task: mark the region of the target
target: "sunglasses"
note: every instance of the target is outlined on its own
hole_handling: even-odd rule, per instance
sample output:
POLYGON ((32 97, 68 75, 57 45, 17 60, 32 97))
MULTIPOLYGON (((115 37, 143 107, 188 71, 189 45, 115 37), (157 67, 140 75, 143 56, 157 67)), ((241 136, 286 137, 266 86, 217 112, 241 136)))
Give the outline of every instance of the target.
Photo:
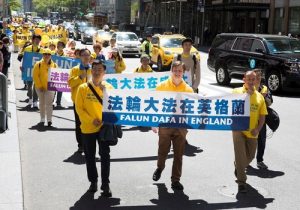
POLYGON ((51 54, 46 53, 42 54, 46 56, 51 56, 51 54))

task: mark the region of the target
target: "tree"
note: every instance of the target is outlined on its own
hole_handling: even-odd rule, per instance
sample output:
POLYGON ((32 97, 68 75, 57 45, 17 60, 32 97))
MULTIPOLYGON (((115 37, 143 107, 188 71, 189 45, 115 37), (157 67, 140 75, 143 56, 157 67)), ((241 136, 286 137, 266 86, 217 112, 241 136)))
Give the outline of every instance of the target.
POLYGON ((18 11, 22 6, 20 2, 20 0, 12 0, 8 1, 9 8, 14 11, 18 11))

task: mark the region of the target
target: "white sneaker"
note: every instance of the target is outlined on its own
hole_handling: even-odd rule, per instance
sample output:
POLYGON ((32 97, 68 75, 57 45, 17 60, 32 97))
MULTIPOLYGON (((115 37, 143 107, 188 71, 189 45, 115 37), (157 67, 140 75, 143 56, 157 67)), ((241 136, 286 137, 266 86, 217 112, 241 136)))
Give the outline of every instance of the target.
POLYGON ((38 108, 38 106, 37 102, 33 102, 33 108, 38 108))
POLYGON ((33 99, 29 99, 28 105, 32 106, 33 104, 33 99))

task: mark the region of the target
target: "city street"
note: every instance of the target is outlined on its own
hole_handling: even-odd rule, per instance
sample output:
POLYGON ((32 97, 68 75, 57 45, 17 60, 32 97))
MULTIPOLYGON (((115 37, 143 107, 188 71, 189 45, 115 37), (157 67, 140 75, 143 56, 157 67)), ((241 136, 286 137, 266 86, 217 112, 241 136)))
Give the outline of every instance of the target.
MULTIPOLYGON (((189 144, 186 149, 183 161, 183 172, 181 181, 185 188, 183 192, 174 192, 171 188, 171 170, 173 154, 171 150, 161 178, 157 183, 152 180, 152 175, 156 167, 158 140, 158 136, 147 128, 123 126, 124 135, 117 146, 111 147, 111 162, 110 186, 114 197, 110 198, 100 197, 100 190, 94 194, 87 193, 89 183, 86 174, 85 157, 76 153, 77 147, 75 136, 75 129, 74 114, 70 94, 63 92, 63 103, 64 109, 54 109, 53 116, 53 129, 41 129, 37 126, 40 117, 38 112, 27 108, 26 91, 22 90, 24 86, 19 68, 20 64, 17 60, 17 54, 12 54, 12 66, 9 70, 14 72, 16 95, 19 138, 21 157, 24 209, 29 210, 75 210, 108 209, 112 208, 134 210, 148 210, 155 209, 159 210, 220 209, 295 209, 299 209, 300 198, 298 192, 300 188, 299 178, 300 172, 300 154, 298 150, 300 146, 299 136, 300 102, 300 93, 284 93, 278 96, 274 96, 273 108, 279 113, 281 122, 279 129, 272 136, 269 132, 264 159, 270 169, 260 171, 256 166, 256 161, 252 162, 247 171, 248 177, 249 190, 247 194, 237 195, 237 185, 235 181, 233 160, 234 154, 231 132, 225 131, 215 131, 189 130, 187 137, 189 144)), ((207 53, 202 52, 201 57, 201 83, 199 90, 201 94, 214 95, 232 91, 232 88, 241 86, 243 81, 233 80, 231 87, 221 87, 216 84, 215 75, 206 67, 207 53)), ((139 64, 139 57, 125 57, 126 72, 132 72, 139 64)), ((100 175, 100 164, 98 159, 97 166, 100 175)), ((92 49, 92 45, 88 45, 88 49, 92 49)), ((78 42, 77 48, 82 45, 78 42)))

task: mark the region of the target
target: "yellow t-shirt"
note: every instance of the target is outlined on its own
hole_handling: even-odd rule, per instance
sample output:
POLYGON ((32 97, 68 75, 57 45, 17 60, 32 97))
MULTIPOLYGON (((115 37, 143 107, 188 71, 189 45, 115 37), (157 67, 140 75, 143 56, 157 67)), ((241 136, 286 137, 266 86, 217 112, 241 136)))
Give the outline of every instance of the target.
POLYGON ((71 90, 71 97, 73 102, 75 102, 77 91, 79 86, 84 83, 88 82, 88 78, 91 77, 91 69, 85 70, 80 70, 80 66, 78 65, 71 69, 68 81, 68 85, 70 86, 71 90), (87 78, 82 79, 81 81, 80 76, 80 75, 84 73, 85 71, 87 75, 87 78))
MULTIPOLYGON (((102 106, 88 86, 88 83, 83 83, 85 84, 80 85, 77 92, 75 104, 76 112, 77 112, 80 119, 82 133, 88 134, 97 132, 100 130, 101 126, 95 126, 93 123, 94 119, 98 119, 102 121, 102 114, 103 106, 102 106)), ((103 99, 103 92, 100 87, 98 87, 94 86, 92 82, 90 82, 99 96, 103 99)), ((106 89, 113 89, 111 85, 103 80, 102 85, 104 85, 106 89)))
POLYGON ((143 69, 142 66, 134 70, 136 71, 133 72, 138 73, 146 73, 153 72, 152 68, 148 65, 146 70, 143 69))
MULTIPOLYGON (((249 138, 256 138, 259 136, 254 136, 251 134, 251 130, 256 128, 258 124, 259 121, 259 117, 262 115, 266 115, 268 114, 265 101, 263 96, 257 91, 255 90, 253 94, 250 97, 250 120, 249 129, 246 131, 242 131, 245 136, 249 138)), ((233 93, 241 94, 242 93, 246 93, 247 91, 244 85, 243 87, 239 88, 235 88, 233 91, 233 93)))
POLYGON ((50 64, 46 63, 42 58, 42 60, 36 63, 33 68, 33 80, 36 88, 42 88, 47 90, 48 88, 48 72, 50 68, 57 68, 57 64, 54 62, 52 60, 50 64))
POLYGON ((182 92, 188 92, 193 93, 193 89, 183 80, 182 81, 177 87, 172 81, 172 78, 170 77, 169 76, 168 80, 161 82, 156 88, 157 91, 165 91, 182 92))

